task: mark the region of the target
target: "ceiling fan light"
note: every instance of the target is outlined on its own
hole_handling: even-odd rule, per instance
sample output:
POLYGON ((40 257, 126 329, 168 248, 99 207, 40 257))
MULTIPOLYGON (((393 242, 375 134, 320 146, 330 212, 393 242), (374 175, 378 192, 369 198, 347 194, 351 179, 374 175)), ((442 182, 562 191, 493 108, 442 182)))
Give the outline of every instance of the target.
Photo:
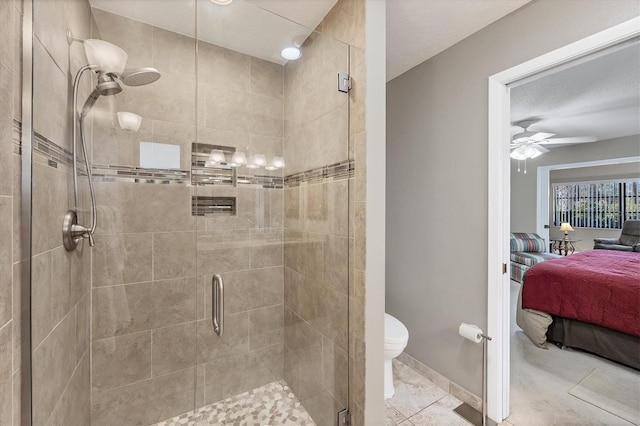
POLYGON ((510 154, 510 157, 517 160, 523 160, 527 159, 526 150, 526 146, 520 146, 512 151, 510 154))
POLYGON ((536 151, 535 154, 532 155, 528 158, 533 159, 541 155, 543 153, 539 151, 536 151))
POLYGON ((524 160, 527 158, 523 154, 516 149, 510 153, 510 157, 516 160, 524 160))

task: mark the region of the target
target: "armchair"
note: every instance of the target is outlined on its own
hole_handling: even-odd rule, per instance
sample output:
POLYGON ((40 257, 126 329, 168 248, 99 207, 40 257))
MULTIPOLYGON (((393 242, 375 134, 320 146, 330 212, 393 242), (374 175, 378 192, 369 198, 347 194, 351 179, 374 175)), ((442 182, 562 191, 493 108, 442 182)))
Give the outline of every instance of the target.
POLYGON ((620 237, 616 239, 610 238, 598 238, 594 239, 594 249, 603 249, 623 251, 631 251, 640 252, 640 220, 628 220, 624 222, 620 237))
POLYGON ((524 275, 529 268, 538 263, 553 259, 560 258, 560 255, 546 252, 548 245, 538 234, 532 233, 511 233, 510 242, 510 264, 511 262, 510 275, 511 279, 518 282, 522 282, 524 275))

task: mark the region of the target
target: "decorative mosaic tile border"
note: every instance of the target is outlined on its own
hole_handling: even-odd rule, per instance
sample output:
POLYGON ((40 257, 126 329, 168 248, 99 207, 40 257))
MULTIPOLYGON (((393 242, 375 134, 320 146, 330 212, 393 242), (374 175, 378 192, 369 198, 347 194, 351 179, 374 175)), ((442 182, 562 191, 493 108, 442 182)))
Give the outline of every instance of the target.
POLYGON ((294 187, 298 186, 302 183, 308 183, 308 184, 324 182, 330 180, 338 180, 349 179, 355 175, 355 160, 347 160, 345 161, 301 172, 287 176, 284 179, 285 187, 294 187))
MULTIPOLYGON (((138 167, 102 164, 93 164, 92 170, 95 180, 105 182, 124 182, 158 184, 175 184, 202 183, 205 178, 215 184, 232 184, 231 173, 209 174, 205 177, 196 172, 192 174, 190 170, 172 169, 150 169, 138 167), (191 182, 193 177, 196 182, 191 182)), ((298 186, 303 183, 320 183, 329 180, 337 180, 348 179, 354 176, 355 170, 355 161, 351 160, 341 162, 301 172, 284 177, 276 176, 252 175, 237 175, 236 181, 237 185, 257 185, 267 189, 279 189, 298 186)), ((55 167, 59 164, 71 166, 72 162, 72 156, 70 152, 42 135, 34 132, 34 152, 44 156, 50 166, 55 167)), ((13 137, 14 153, 21 155, 21 122, 13 119, 13 137)), ((80 159, 79 163, 84 164, 80 159)))
POLYGON ((272 176, 250 175, 237 175, 237 184, 248 184, 259 185, 266 189, 282 189, 284 186, 284 180, 282 177, 272 176))
POLYGON ((282 425, 315 426, 314 422, 288 386, 282 381, 270 383, 247 392, 183 414, 158 423, 153 426, 186 426, 227 425, 267 425, 271 426, 282 425))
MULTIPOLYGON (((72 156, 71 152, 65 149, 43 136, 35 132, 34 131, 33 144, 33 151, 43 156, 47 159, 49 165, 57 168, 58 164, 69 166, 72 166, 72 156)), ((78 161, 82 164, 85 162, 78 161)))
POLYGON ((185 170, 175 169, 151 169, 138 167, 128 166, 94 164, 92 167, 93 176, 95 181, 104 182, 128 182, 139 183, 162 184, 186 184, 190 183, 190 172, 185 170))

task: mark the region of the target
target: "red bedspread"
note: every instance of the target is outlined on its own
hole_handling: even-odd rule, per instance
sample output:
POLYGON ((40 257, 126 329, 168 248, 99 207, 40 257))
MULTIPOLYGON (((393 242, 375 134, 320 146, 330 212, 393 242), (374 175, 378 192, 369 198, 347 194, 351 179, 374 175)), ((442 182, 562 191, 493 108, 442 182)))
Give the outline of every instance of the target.
POLYGON ((605 250, 592 250, 536 264, 527 271, 524 277, 522 292, 522 307, 537 310, 562 317, 600 325, 636 336, 640 336, 640 253, 605 250))

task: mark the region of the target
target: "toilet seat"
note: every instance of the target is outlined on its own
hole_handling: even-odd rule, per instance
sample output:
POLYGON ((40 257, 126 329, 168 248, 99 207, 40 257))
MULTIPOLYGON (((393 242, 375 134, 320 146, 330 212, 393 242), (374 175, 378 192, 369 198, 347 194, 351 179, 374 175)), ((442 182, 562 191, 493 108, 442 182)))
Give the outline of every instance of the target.
POLYGON ((385 313, 385 328, 384 339, 385 345, 406 344, 409 336, 408 331, 405 325, 397 319, 390 315, 385 313))

